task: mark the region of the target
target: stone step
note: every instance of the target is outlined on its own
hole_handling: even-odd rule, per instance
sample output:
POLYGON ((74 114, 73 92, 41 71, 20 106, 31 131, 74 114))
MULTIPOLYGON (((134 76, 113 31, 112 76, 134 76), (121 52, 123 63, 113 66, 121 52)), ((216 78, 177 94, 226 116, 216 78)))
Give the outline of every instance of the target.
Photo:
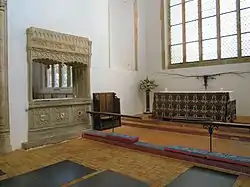
MULTIPOLYGON (((205 136, 209 136, 208 131, 205 129, 204 129, 202 125, 198 128, 199 127, 191 127, 190 124, 180 125, 171 125, 155 124, 143 121, 144 122, 137 122, 133 120, 122 120, 122 125, 127 126, 135 127, 140 128, 144 128, 158 130, 174 132, 179 133, 183 133, 188 134, 205 136)), ((226 139, 236 140, 243 141, 250 141, 250 135, 249 131, 247 135, 247 133, 233 132, 225 132, 224 129, 220 130, 220 129, 216 131, 215 130, 213 136, 217 138, 226 139)))

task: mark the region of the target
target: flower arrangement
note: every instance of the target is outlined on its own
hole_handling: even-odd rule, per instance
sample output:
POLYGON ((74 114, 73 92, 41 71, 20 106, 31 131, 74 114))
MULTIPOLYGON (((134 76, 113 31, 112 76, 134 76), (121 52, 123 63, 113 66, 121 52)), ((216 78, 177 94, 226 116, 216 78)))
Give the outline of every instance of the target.
POLYGON ((150 92, 157 87, 159 86, 156 84, 154 80, 149 80, 147 76, 146 79, 140 81, 140 89, 141 91, 150 92))

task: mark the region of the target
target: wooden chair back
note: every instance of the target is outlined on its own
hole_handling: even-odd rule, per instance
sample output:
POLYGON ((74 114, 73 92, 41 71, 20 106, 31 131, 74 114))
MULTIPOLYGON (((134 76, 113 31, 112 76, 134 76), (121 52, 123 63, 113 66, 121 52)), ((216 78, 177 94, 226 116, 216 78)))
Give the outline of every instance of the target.
MULTIPOLYGON (((116 93, 112 92, 104 92, 100 93, 93 93, 93 111, 100 112, 116 113, 120 114, 120 100, 116 95, 116 93)), ((94 120, 94 129, 97 130, 104 130, 121 126, 121 117, 118 117, 101 115, 100 116, 96 116, 94 120)))

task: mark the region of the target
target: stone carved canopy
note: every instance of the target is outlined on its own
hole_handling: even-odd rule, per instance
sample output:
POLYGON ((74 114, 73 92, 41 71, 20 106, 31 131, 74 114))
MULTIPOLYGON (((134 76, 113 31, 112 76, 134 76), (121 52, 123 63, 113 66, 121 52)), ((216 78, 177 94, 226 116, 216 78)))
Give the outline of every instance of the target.
POLYGON ((26 32, 27 36, 27 49, 29 62, 30 61, 42 63, 46 65, 56 64, 60 63, 73 66, 89 66, 91 55, 91 48, 92 42, 88 38, 71 35, 52 31, 33 27, 29 27, 26 32))

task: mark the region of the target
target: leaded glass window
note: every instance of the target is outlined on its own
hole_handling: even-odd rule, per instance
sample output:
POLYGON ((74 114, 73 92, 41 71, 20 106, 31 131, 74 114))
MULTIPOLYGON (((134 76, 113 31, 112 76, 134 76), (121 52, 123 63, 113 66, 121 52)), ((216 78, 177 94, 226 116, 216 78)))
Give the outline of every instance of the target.
POLYGON ((170 63, 173 64, 196 63, 209 61, 220 62, 224 60, 238 60, 235 62, 240 62, 240 61, 250 57, 250 0, 170 0, 169 6, 170 26, 169 24, 170 38, 170 63))

